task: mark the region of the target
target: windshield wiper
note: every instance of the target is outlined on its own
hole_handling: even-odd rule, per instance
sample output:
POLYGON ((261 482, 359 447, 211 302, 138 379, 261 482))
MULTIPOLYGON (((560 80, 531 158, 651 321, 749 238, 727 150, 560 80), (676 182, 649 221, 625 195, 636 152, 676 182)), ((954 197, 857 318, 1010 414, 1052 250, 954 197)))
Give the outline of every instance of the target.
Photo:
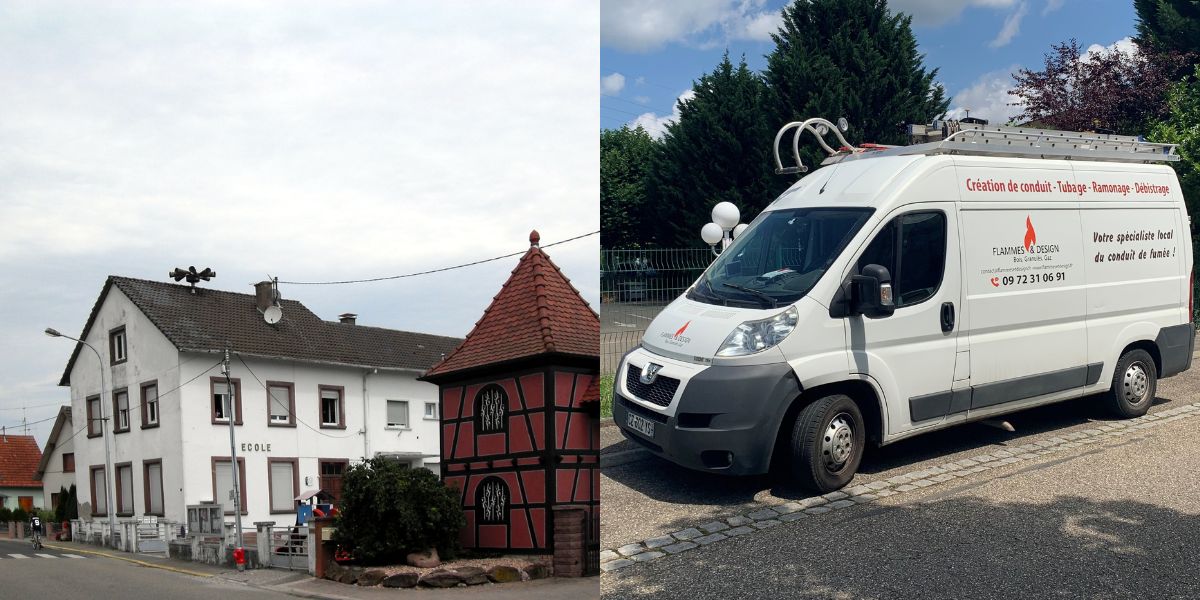
POLYGON ((771 296, 763 292, 742 286, 725 282, 721 285, 741 291, 749 293, 769 303, 766 306, 770 308, 777 308, 778 305, 775 299, 771 296))

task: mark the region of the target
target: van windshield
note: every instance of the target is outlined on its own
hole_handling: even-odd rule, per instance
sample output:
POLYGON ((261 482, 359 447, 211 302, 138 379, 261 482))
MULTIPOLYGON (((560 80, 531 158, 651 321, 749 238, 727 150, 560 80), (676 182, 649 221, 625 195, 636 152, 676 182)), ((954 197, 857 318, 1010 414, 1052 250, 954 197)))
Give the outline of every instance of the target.
POLYGON ((764 212, 717 258, 688 293, 689 299, 712 304, 750 306, 771 308, 791 303, 808 293, 872 213, 872 208, 804 208, 764 212))

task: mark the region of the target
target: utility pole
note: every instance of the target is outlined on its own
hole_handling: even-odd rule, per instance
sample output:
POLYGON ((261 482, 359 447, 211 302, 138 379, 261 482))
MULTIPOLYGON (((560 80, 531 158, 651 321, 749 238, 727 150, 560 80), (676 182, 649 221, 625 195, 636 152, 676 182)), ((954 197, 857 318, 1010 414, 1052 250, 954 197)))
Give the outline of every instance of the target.
POLYGON ((231 381, 230 372, 230 354, 228 348, 224 352, 222 371, 225 377, 227 386, 227 408, 226 413, 228 418, 231 453, 231 469, 233 481, 233 495, 237 540, 237 550, 243 550, 243 534, 241 516, 241 496, 239 471, 236 452, 235 431, 235 424, 236 416, 234 412, 235 408, 234 395, 235 391, 231 381))

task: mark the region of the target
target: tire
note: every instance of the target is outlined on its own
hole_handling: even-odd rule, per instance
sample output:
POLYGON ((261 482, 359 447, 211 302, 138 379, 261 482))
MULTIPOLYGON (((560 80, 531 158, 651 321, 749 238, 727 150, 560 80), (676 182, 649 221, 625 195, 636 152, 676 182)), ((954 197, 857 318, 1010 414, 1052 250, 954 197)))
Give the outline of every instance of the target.
POLYGON ((1145 350, 1133 349, 1122 355, 1117 364, 1110 389, 1105 395, 1110 409, 1116 416, 1124 418, 1134 418, 1145 414, 1153 403, 1156 392, 1157 373, 1154 360, 1145 350))
POLYGON ((791 473, 802 487, 822 493, 827 493, 841 488, 851 481, 860 463, 865 446, 866 434, 863 417, 856 403, 848 395, 836 394, 823 397, 804 407, 797 416, 792 431, 790 443, 791 457, 791 473))

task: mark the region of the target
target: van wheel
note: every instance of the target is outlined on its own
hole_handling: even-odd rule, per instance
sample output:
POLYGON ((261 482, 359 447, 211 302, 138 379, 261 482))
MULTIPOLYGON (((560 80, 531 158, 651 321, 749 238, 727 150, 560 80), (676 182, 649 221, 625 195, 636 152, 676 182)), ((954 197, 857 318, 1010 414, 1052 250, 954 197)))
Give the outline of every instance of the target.
POLYGON ((860 463, 866 440, 866 432, 862 415, 856 403, 848 395, 836 394, 823 397, 803 408, 798 415, 794 424, 791 437, 791 470, 793 475, 803 487, 825 493, 842 488, 852 479, 860 463))
POLYGON ((1144 350, 1136 349, 1125 353, 1117 363, 1111 388, 1107 395, 1111 410, 1118 416, 1126 418, 1138 417, 1146 413, 1153 402, 1156 391, 1156 368, 1152 357, 1144 350))

